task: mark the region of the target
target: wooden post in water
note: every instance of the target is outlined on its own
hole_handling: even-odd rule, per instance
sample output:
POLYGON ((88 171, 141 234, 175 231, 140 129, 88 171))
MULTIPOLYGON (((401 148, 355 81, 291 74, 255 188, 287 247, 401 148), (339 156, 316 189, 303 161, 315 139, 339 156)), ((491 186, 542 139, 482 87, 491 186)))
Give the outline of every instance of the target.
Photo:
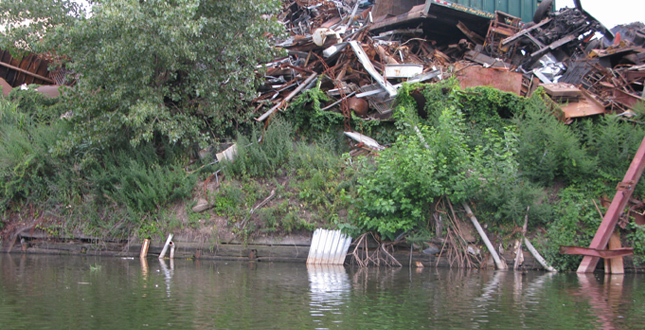
POLYGON ((142 245, 140 253, 140 258, 146 258, 147 256, 148 251, 150 243, 150 239, 146 239, 148 238, 144 239, 143 245, 142 245))
POLYGON ((169 246, 172 242, 173 234, 169 234, 169 235, 161 252, 159 256, 159 259, 163 259, 164 258, 169 246))
POLYGON ((170 247, 170 255, 169 257, 171 260, 174 259, 174 254, 176 245, 172 241, 169 243, 170 247))
POLYGON ((469 206, 464 201, 463 206, 467 214, 466 216, 470 218, 477 231, 487 247, 492 256, 494 260, 498 270, 507 270, 508 268, 507 264, 501 260, 495 249, 480 225, 469 206))

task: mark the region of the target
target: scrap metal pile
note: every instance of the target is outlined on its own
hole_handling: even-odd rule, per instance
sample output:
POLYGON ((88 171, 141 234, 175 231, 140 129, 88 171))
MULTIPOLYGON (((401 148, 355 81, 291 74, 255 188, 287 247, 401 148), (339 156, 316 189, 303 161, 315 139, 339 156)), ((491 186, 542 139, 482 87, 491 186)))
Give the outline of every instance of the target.
MULTIPOLYGON (((350 121, 352 112, 365 120, 385 120, 390 117, 395 97, 403 82, 433 82, 453 76, 459 80, 463 88, 485 85, 527 97, 539 86, 543 86, 554 103, 554 112, 566 123, 577 117, 613 112, 632 115, 634 106, 643 100, 645 75, 645 25, 638 23, 616 27, 611 32, 580 7, 562 9, 556 12, 551 10, 552 0, 543 0, 533 15, 533 22, 523 23, 522 19, 500 11, 491 13, 443 0, 338 0, 285 0, 278 19, 284 26, 288 36, 273 39, 275 47, 285 49, 285 56, 257 66, 265 81, 254 100, 256 120, 264 121, 279 110, 285 109, 301 92, 318 84, 331 100, 322 106, 322 110, 341 112, 345 118, 345 129, 349 137, 379 149, 378 143, 352 131, 350 121), (598 31, 604 35, 604 39, 597 39, 598 31)), ((68 72, 47 70, 47 55, 30 55, 18 60, 0 49, 0 83, 5 93, 24 83, 53 84, 52 96, 58 95, 57 85, 74 83, 65 79, 73 76, 68 72)))
MULTIPOLYGON (((288 37, 275 41, 275 46, 285 50, 285 56, 258 67, 266 67, 265 80, 254 103, 258 121, 264 121, 279 110, 285 109, 301 92, 318 85, 332 100, 320 106, 323 111, 335 111, 345 114, 345 132, 351 132, 350 122, 351 112, 365 120, 383 120, 389 118, 397 91, 404 82, 434 82, 454 75, 464 87, 487 85, 523 96, 529 95, 542 84, 555 103, 561 103, 561 119, 570 123, 572 118, 611 111, 626 112, 643 99, 645 71, 645 51, 642 47, 643 26, 627 26, 631 39, 615 37, 597 21, 582 9, 566 8, 556 12, 542 10, 538 22, 525 24, 519 18, 497 11, 488 22, 487 30, 483 33, 480 24, 459 21, 455 26, 439 31, 431 15, 422 16, 423 1, 398 16, 373 17, 373 13, 383 13, 383 7, 391 6, 397 1, 381 0, 374 3, 362 0, 287 0, 278 19, 285 25, 288 37), (605 47, 594 36, 601 31, 611 42, 605 47), (447 36, 445 31, 458 31, 447 36), (387 23, 388 18, 396 24, 387 23)), ((367 143, 367 138, 358 133, 351 138, 367 143)), ((375 148, 381 147, 374 141, 370 141, 375 148)))

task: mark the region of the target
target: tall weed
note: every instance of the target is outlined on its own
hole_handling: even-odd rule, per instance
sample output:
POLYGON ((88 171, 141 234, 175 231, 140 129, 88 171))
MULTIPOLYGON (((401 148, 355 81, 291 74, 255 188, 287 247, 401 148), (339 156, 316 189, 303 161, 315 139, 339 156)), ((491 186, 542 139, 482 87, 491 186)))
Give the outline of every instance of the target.
POLYGON ((525 177, 533 181, 546 185, 556 180, 565 180, 570 183, 585 180, 596 171, 597 167, 596 159, 588 153, 573 130, 568 126, 561 122, 554 116, 547 112, 538 92, 536 93, 529 102, 524 114, 515 118, 519 131, 520 136, 518 148, 518 160, 520 164, 520 170, 525 177))
POLYGON ((109 154, 102 160, 101 164, 95 164, 88 179, 92 185, 95 196, 100 204, 111 202, 121 205, 133 212, 133 217, 156 212, 168 203, 181 199, 190 197, 196 181, 196 174, 188 175, 178 163, 163 164, 163 160, 159 159, 153 146, 148 144, 129 150, 119 150, 109 154))

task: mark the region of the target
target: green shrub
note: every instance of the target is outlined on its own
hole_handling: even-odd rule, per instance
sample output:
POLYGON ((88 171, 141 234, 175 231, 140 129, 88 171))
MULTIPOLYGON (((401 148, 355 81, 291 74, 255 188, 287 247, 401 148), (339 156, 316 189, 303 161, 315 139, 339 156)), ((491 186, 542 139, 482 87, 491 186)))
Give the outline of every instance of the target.
POLYGON ((591 196, 586 192, 576 187, 572 186, 561 191, 559 195, 560 200, 555 207, 556 212, 553 219, 548 225, 546 237, 547 241, 545 257, 552 266, 559 270, 573 270, 577 268, 583 256, 561 254, 559 250, 561 246, 580 246, 585 247, 589 245, 602 220, 593 202, 595 196, 591 196))
POLYGON ((597 167, 595 158, 591 156, 583 146, 574 131, 551 114, 547 112, 539 93, 536 93, 529 102, 524 115, 515 117, 519 131, 518 160, 520 164, 520 170, 525 177, 533 181, 539 182, 545 185, 556 180, 565 180, 570 183, 587 180, 596 171, 597 167))
POLYGON ((292 129, 290 125, 284 121, 278 119, 271 122, 263 136, 261 142, 258 130, 253 131, 250 139, 239 133, 236 141, 237 147, 237 155, 233 162, 223 162, 223 171, 227 174, 234 176, 265 177, 271 176, 275 174, 277 169, 287 162, 293 151, 292 129))
POLYGON ((78 176, 72 163, 67 159, 54 156, 50 151, 55 146, 58 136, 69 129, 64 121, 58 120, 51 123, 45 122, 38 122, 36 117, 20 110, 20 105, 3 99, 0 103, 0 199, 2 203, 1 208, 5 208, 12 202, 29 202, 54 200, 60 200, 78 180, 78 176))
POLYGON ((634 264, 637 266, 642 266, 645 262, 645 226, 638 225, 633 222, 629 222, 629 232, 626 237, 626 239, 629 244, 634 250, 634 264))
MULTIPOLYGON (((645 130, 642 125, 638 125, 624 120, 620 117, 612 115, 606 115, 594 120, 587 120, 578 123, 574 126, 585 145, 589 154, 596 155, 597 159, 598 170, 595 174, 597 178, 601 178, 606 181, 608 185, 615 186, 615 184, 623 179, 624 175, 632 161, 634 156, 645 136, 645 130)), ((643 184, 639 184, 637 193, 643 193, 643 184)))
POLYGON ((157 155, 155 150, 150 143, 139 147, 125 150, 118 150, 113 153, 107 154, 100 164, 95 164, 88 179, 92 185, 98 203, 112 201, 125 207, 138 216, 145 214, 155 213, 167 204, 173 201, 190 197, 196 180, 196 174, 188 175, 182 167, 177 164, 163 162, 157 155))

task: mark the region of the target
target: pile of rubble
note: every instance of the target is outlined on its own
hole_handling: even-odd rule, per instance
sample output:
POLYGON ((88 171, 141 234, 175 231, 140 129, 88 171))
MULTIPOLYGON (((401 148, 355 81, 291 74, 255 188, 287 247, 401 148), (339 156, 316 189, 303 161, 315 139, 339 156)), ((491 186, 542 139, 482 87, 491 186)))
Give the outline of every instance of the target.
MULTIPOLYGON (((498 11, 485 20, 483 29, 481 17, 460 20, 453 26, 441 25, 435 16, 422 11, 430 6, 420 3, 397 15, 390 15, 382 8, 395 5, 397 1, 381 0, 375 3, 359 0, 294 0, 285 2, 282 14, 278 17, 288 32, 287 38, 276 41, 275 46, 286 50, 286 56, 266 64, 265 82, 254 101, 258 121, 264 121, 279 110, 284 109, 299 93, 318 84, 331 100, 322 106, 324 111, 338 111, 345 115, 348 133, 351 112, 367 120, 381 120, 389 118, 397 91, 403 82, 434 82, 454 75, 464 87, 487 85, 527 97, 539 86, 543 86, 554 102, 561 104, 561 119, 568 123, 574 118, 613 111, 621 113, 628 112, 638 102, 643 100, 645 71, 645 51, 642 47, 644 31, 639 25, 625 27, 630 33, 630 39, 614 35, 581 8, 566 8, 556 12, 542 10, 538 22, 522 23, 520 18, 498 11), (595 37, 599 31, 610 41, 606 47, 595 37)), ((358 134, 355 139, 365 138, 358 134)))
MULTIPOLYGON (((264 82, 253 102, 258 121, 264 121, 277 111, 283 109, 304 90, 311 88, 318 83, 331 100, 322 106, 324 111, 339 111, 345 116, 345 131, 351 132, 350 120, 352 112, 366 120, 389 119, 397 91, 403 82, 434 82, 454 75, 464 87, 485 85, 527 97, 540 85, 563 110, 556 113, 567 123, 578 117, 613 112, 631 115, 631 109, 644 98, 645 62, 645 25, 638 23, 616 27, 611 32, 580 7, 580 1, 575 1, 579 8, 565 8, 556 12, 552 10, 552 0, 544 0, 536 10, 532 22, 522 22, 521 18, 499 11, 492 13, 444 0, 335 0, 292 0, 283 2, 283 10, 277 19, 285 26, 287 37, 275 41, 275 46, 285 50, 285 56, 259 66, 265 67, 264 82), (598 31, 605 39, 597 39, 598 31)), ((47 71, 48 59, 43 55, 31 55, 15 60, 8 52, 0 50, 0 85, 5 93, 22 84, 53 84, 44 92, 52 96, 58 95, 57 85, 74 83, 65 81, 65 70, 47 71)))

